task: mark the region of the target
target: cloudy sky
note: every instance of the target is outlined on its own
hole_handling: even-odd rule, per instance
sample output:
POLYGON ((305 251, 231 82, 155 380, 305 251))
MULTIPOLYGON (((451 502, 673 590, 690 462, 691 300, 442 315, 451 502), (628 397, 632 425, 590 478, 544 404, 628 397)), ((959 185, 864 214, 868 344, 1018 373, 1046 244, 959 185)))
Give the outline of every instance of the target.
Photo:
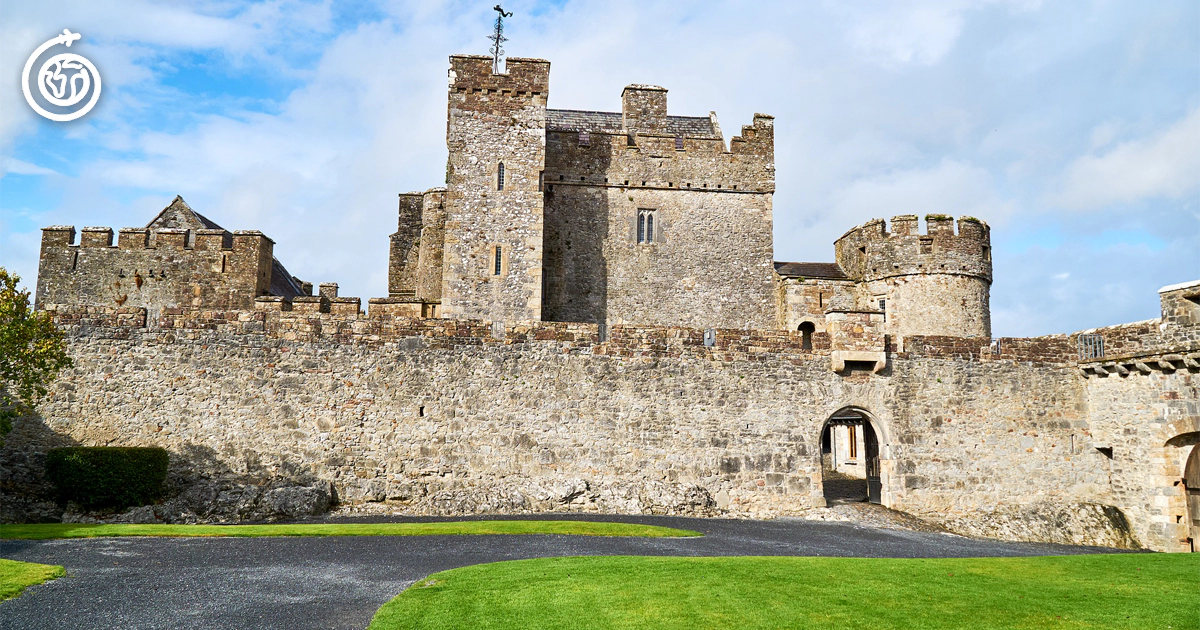
MULTIPOLYGON (((834 238, 871 217, 935 213, 978 216, 992 224, 996 279, 991 290, 995 335, 1036 335, 1157 317, 1157 288, 1200 277, 1200 1, 1016 1, 842 2, 509 2, 508 53, 552 60, 550 107, 619 111, 621 87, 634 82, 666 86, 671 114, 704 115, 715 109, 728 137, 760 111, 776 116, 775 259, 829 262, 834 238)), ((444 176, 447 55, 486 52, 495 1, 437 2, 171 1, 6 2, 0 3, 0 263, 33 282, 42 225, 142 226, 176 194, 227 229, 260 229, 276 240, 276 255, 298 276, 314 282, 338 281, 343 295, 386 296, 387 235, 395 229, 396 193, 439 186, 444 176), (30 51, 66 27, 84 35, 70 50, 93 60, 103 79, 103 95, 94 111, 74 123, 53 123, 35 115, 20 95, 20 72, 30 51)))

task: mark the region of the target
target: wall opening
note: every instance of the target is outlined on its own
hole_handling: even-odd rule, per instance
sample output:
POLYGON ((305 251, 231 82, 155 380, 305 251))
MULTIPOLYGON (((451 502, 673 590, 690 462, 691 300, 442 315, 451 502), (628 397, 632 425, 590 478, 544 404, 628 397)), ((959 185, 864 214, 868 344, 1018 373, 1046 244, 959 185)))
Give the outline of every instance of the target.
POLYGON ((882 504, 882 477, 880 433, 872 420, 865 412, 852 408, 847 408, 834 413, 823 426, 820 439, 823 494, 827 505, 863 502, 882 504))
POLYGON ((505 167, 502 162, 498 163, 497 170, 497 191, 504 191, 505 177, 505 167))
POLYGON ((812 337, 815 332, 815 324, 812 322, 804 322, 799 325, 798 330, 802 333, 801 350, 812 350, 812 337))
POLYGON ((1187 517, 1190 522, 1189 533, 1187 540, 1190 550, 1195 553, 1200 545, 1200 445, 1193 446, 1186 462, 1183 483, 1187 498, 1187 517))

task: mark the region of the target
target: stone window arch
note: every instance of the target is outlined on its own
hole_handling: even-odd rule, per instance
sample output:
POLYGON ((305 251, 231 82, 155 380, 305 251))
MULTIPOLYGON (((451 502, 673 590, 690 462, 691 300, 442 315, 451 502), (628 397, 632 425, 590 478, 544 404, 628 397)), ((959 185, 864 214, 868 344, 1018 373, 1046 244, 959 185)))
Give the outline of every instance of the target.
POLYGON ((816 330, 816 327, 814 323, 810 321, 806 321, 799 324, 798 331, 802 333, 801 350, 813 350, 812 337, 816 330))
POLYGON ((656 209, 638 209, 636 241, 639 244, 651 244, 656 242, 660 238, 661 227, 657 225, 656 216, 656 209))

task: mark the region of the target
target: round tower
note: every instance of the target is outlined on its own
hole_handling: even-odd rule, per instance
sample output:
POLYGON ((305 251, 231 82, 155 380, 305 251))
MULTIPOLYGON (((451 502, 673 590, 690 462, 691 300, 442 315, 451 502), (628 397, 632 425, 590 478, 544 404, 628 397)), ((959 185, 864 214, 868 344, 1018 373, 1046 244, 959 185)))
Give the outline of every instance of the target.
POLYGON ((885 311, 885 332, 902 339, 905 335, 930 335, 991 338, 989 292, 992 279, 990 229, 985 222, 971 217, 960 217, 956 234, 954 218, 943 215, 926 215, 927 231, 921 234, 916 215, 893 216, 890 233, 884 220, 875 219, 851 230, 835 242, 836 259, 848 276, 859 282, 857 295, 860 306, 885 311))

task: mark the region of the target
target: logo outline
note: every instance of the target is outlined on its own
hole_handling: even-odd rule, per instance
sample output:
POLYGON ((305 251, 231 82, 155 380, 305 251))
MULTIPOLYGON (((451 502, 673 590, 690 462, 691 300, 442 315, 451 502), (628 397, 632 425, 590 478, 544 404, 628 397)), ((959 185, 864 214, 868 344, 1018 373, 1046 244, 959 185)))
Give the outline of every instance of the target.
POLYGON ((64 28, 63 33, 41 44, 27 60, 22 73, 22 88, 26 101, 34 111, 45 118, 57 122, 66 122, 78 119, 89 112, 98 101, 101 91, 101 78, 99 72, 91 61, 80 55, 69 53, 58 54, 44 62, 39 70, 37 77, 39 91, 46 100, 52 104, 68 107, 79 103, 88 92, 91 86, 91 97, 83 107, 73 112, 62 114, 51 112, 41 107, 33 97, 30 87, 29 77, 34 63, 46 50, 56 45, 62 44, 69 48, 73 42, 81 39, 82 35, 64 28), (77 73, 68 78, 61 74, 63 69, 80 70, 85 68, 89 74, 77 73), (74 80, 82 76, 83 90, 78 90, 74 80), (68 86, 72 89, 68 98, 62 98, 68 86), (52 96, 47 90, 48 82, 51 86, 52 96), (54 86, 53 81, 58 81, 58 85, 54 86))

